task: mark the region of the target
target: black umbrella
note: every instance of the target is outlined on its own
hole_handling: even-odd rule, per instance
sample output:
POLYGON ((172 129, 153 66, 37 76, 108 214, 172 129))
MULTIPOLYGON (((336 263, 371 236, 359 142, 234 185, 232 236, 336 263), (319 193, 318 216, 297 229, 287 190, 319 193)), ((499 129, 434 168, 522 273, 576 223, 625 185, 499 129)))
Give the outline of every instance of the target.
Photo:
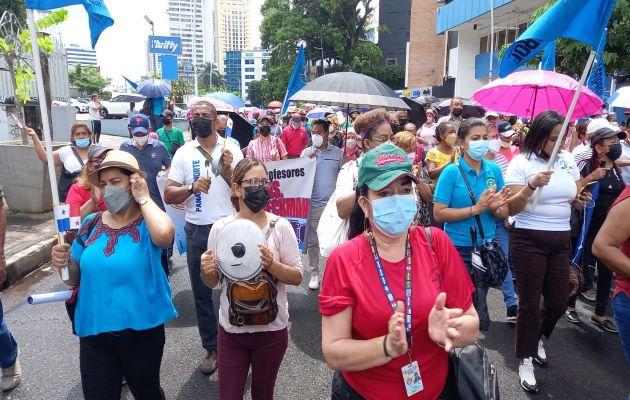
POLYGON ((418 127, 419 127, 426 122, 426 117, 425 108, 420 104, 408 98, 404 97, 401 99, 411 108, 407 112, 409 119, 409 121, 414 123, 418 127))
POLYGON ((249 143, 253 138, 254 127, 246 120, 237 113, 233 112, 223 112, 219 111, 218 113, 227 115, 231 118, 233 122, 232 133, 231 137, 235 139, 239 142, 241 149, 247 147, 249 143))
MULTIPOLYGON (((463 112, 462 116, 464 119, 469 118, 481 118, 485 115, 485 111, 483 107, 479 106, 467 105, 463 105, 463 112)), ((439 108, 439 116, 445 116, 449 115, 450 111, 450 106, 439 108)))

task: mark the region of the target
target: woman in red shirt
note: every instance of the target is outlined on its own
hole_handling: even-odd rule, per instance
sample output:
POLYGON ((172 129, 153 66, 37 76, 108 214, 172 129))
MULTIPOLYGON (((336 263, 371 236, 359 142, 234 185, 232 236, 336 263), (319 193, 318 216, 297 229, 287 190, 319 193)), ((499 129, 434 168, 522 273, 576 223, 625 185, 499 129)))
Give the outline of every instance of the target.
POLYGON ((409 158, 402 150, 391 144, 384 144, 366 153, 359 169, 357 201, 361 215, 352 215, 350 232, 360 232, 366 225, 372 227, 335 249, 328 259, 320 296, 320 312, 322 316, 322 344, 324 356, 329 366, 338 371, 333 378, 332 399, 437 399, 443 389, 448 371, 448 353, 452 348, 465 346, 475 341, 478 335, 479 319, 472 303, 473 285, 457 251, 446 234, 430 227, 431 237, 427 237, 425 229, 411 226, 416 210, 416 201, 412 191, 412 182, 416 181, 409 158))
POLYGON ((65 204, 69 204, 71 208, 78 207, 81 211, 81 221, 90 214, 99 211, 105 211, 106 208, 98 187, 90 185, 88 179, 89 174, 98 169, 106 155, 111 149, 95 144, 90 149, 88 153, 88 161, 82 169, 81 173, 69 189, 65 204))

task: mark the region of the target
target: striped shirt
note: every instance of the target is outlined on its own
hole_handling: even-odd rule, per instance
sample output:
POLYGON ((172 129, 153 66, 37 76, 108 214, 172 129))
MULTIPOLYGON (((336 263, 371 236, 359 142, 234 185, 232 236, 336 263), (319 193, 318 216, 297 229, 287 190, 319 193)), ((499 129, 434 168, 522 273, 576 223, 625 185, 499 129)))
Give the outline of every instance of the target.
POLYGON ((500 167, 503 177, 505 177, 509 163, 507 157, 502 154, 498 153, 495 153, 495 156, 493 160, 490 161, 493 161, 500 167))
POLYGON ((257 159, 263 162, 282 159, 283 157, 287 156, 287 151, 283 142, 278 137, 269 135, 267 141, 262 137, 252 140, 249 144, 247 150, 247 157, 257 159))

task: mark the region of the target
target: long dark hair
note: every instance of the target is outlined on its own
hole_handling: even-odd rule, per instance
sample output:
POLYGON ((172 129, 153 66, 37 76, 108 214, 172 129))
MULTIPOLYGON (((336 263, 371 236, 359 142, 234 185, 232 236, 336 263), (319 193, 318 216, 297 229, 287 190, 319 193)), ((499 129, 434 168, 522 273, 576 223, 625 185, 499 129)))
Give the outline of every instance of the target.
POLYGON ((141 113, 147 116, 151 116, 152 114, 152 112, 153 102, 151 98, 146 98, 146 99, 143 104, 141 111, 141 113))
POLYGON ((471 129, 475 127, 482 126, 487 129, 487 125, 482 119, 476 118, 469 118, 462 121, 458 129, 457 133, 458 139, 463 141, 471 129))
MULTIPOLYGON (((530 126, 530 129, 521 147, 521 151, 527 155, 528 157, 534 154, 540 157, 544 157, 543 153, 543 149, 552 132, 556 126, 563 123, 564 117, 556 111, 552 110, 548 110, 540 113, 535 117, 530 126)), ((547 155, 548 158, 551 155, 547 155)))
POLYGON ((368 193, 368 188, 366 184, 356 189, 356 196, 353 208, 350 215, 349 219, 349 223, 348 240, 350 240, 364 232, 370 225, 369 220, 358 203, 359 197, 363 196, 367 197, 368 193))

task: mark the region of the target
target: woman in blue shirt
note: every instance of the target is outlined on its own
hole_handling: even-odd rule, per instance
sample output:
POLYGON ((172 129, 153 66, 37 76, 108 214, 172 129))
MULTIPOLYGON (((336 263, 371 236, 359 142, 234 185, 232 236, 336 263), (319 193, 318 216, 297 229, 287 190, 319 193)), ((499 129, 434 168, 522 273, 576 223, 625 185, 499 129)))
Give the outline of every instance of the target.
POLYGON ((162 249, 171 245, 174 234, 174 225, 164 211, 151 199, 144 173, 139 170, 137 160, 129 153, 113 149, 104 159, 99 169, 89 175, 90 184, 100 187, 107 210, 101 214, 92 214, 84 220, 78 235, 71 247, 67 244, 54 246, 52 252, 53 265, 59 269, 68 266, 70 278, 64 282, 71 286, 80 285, 74 318, 76 334, 80 337, 80 367, 84 399, 119 399, 124 375, 135 399, 164 399, 164 394, 160 386, 159 374, 165 340, 164 323, 178 316, 171 299, 171 291, 160 260, 162 249))
POLYGON ((434 198, 434 215, 436 222, 444 223, 444 229, 455 245, 470 273, 476 289, 472 298, 480 320, 480 330, 484 331, 488 330, 490 321, 486 300, 488 287, 483 281, 476 279, 471 262, 471 253, 473 249, 471 227, 475 227, 477 244, 481 244, 482 240, 475 216, 479 215, 486 240, 494 239, 495 232, 495 220, 504 220, 509 215, 506 203, 509 193, 504 188, 503 176, 499 167, 496 163, 484 159, 489 149, 487 125, 480 119, 472 118, 462 122, 457 133, 463 155, 457 164, 450 164, 443 171, 438 180, 434 198), (473 204, 461 171, 465 174, 475 196, 476 204, 473 204))

